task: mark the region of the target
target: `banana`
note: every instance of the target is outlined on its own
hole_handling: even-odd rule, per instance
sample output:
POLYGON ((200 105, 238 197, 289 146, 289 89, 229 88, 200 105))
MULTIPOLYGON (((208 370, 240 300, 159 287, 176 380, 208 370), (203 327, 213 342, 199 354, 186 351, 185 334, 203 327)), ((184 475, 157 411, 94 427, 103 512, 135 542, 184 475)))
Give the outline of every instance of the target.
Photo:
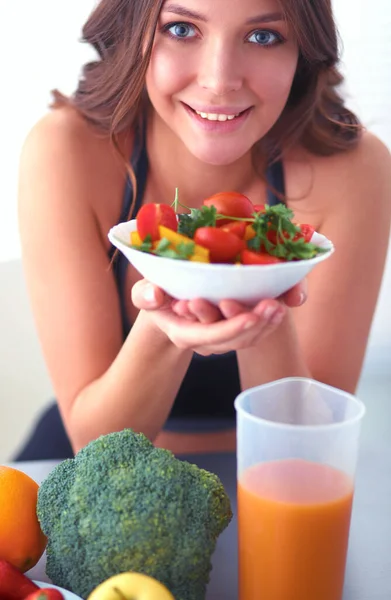
POLYGON ((87 600, 175 600, 166 587, 155 579, 144 574, 131 572, 124 572, 111 577, 96 587, 87 598, 87 600))

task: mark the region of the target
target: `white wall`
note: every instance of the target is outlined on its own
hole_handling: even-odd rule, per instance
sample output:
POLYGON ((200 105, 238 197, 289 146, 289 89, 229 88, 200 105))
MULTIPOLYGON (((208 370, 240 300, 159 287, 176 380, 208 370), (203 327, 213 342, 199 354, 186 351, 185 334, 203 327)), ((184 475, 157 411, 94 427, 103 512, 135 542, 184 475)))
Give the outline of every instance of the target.
MULTIPOLYGON (((93 56, 91 49, 78 43, 82 24, 95 4, 95 0, 75 0, 70 2, 54 0, 0 0, 0 21, 1 25, 0 48, 0 106, 1 124, 0 147, 0 391, 0 462, 15 447, 27 428, 38 407, 43 406, 52 391, 36 338, 21 271, 16 205, 18 157, 22 143, 28 130, 46 110, 50 89, 57 87, 69 94, 74 88, 81 65, 93 56)), ((391 147, 391 0, 333 0, 344 46, 343 62, 350 105, 358 112, 364 123, 391 147)), ((381 294, 372 330, 364 375, 364 390, 371 390, 370 377, 380 380, 391 389, 391 320, 389 307, 391 303, 391 255, 390 251, 381 294)))
POLYGON ((20 148, 29 129, 45 112, 50 98, 50 90, 58 86, 65 92, 70 92, 74 89, 81 65, 93 55, 92 51, 86 46, 78 42, 82 25, 95 4, 95 0, 80 0, 60 2, 56 0, 0 0, 0 21, 1 25, 0 48, 1 63, 0 72, 0 113, 1 117, 0 154, 0 261, 20 257, 16 210, 17 171, 20 148))

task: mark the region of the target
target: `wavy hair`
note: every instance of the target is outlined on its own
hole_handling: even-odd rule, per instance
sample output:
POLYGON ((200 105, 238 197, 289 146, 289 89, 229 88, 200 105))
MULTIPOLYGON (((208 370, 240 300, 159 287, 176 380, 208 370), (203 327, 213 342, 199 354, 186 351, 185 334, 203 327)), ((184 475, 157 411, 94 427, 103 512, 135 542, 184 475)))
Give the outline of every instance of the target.
MULTIPOLYGON (((280 0, 285 17, 292 28, 298 41, 299 55, 297 68, 287 103, 277 122, 257 146, 258 150, 263 149, 276 161, 287 148, 299 143, 315 155, 330 155, 353 148, 359 139, 362 127, 358 119, 345 105, 338 89, 344 80, 338 69, 339 55, 339 40, 330 0, 280 0)), ((145 78, 151 55, 155 31, 164 0, 101 0, 88 19, 82 30, 82 41, 93 46, 98 58, 84 66, 76 91, 71 97, 66 98, 58 92, 54 92, 55 103, 66 103, 71 105, 98 129, 108 134, 118 149, 118 135, 127 129, 139 125, 145 106, 145 78)), ((127 166, 134 187, 136 183, 131 167, 127 166)))

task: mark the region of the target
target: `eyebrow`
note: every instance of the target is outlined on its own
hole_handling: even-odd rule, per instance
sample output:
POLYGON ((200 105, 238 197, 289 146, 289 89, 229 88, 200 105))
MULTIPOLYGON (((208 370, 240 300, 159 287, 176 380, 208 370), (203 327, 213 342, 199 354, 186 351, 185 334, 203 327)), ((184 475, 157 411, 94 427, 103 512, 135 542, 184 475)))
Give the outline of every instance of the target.
MULTIPOLYGON (((207 21, 206 17, 199 13, 190 10, 184 7, 177 4, 169 4, 163 7, 163 12, 174 13, 188 18, 200 21, 205 22, 207 21)), ((271 13, 266 13, 253 17, 246 21, 246 24, 271 23, 269 22, 283 21, 285 20, 284 15, 280 12, 273 12, 271 13)))

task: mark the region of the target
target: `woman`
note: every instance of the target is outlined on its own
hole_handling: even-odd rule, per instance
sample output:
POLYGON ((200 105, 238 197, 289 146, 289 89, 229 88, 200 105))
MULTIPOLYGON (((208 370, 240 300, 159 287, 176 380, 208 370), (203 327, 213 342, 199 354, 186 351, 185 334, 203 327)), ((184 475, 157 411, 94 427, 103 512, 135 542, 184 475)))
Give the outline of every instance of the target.
POLYGON ((307 376, 352 392, 357 385, 384 268, 391 218, 390 154, 381 142, 361 128, 356 117, 345 107, 337 91, 342 79, 338 71, 337 36, 329 0, 106 0, 102 0, 84 26, 84 38, 98 53, 97 60, 87 66, 72 99, 56 95, 56 106, 30 131, 21 156, 19 214, 25 271, 38 331, 69 444, 54 406, 47 413, 19 458, 66 457, 100 435, 127 427, 143 432, 157 444, 179 452, 235 449, 233 398, 243 389, 288 376, 307 376), (196 208, 213 193, 230 190, 242 192, 255 203, 285 201, 294 212, 296 221, 310 223, 334 242, 337 252, 310 274, 308 302, 304 284, 280 299, 263 301, 251 310, 227 298, 217 309, 203 300, 174 302, 139 276, 121 255, 113 259, 106 233, 115 223, 134 217, 142 203, 171 202, 177 186, 183 203, 196 208))

